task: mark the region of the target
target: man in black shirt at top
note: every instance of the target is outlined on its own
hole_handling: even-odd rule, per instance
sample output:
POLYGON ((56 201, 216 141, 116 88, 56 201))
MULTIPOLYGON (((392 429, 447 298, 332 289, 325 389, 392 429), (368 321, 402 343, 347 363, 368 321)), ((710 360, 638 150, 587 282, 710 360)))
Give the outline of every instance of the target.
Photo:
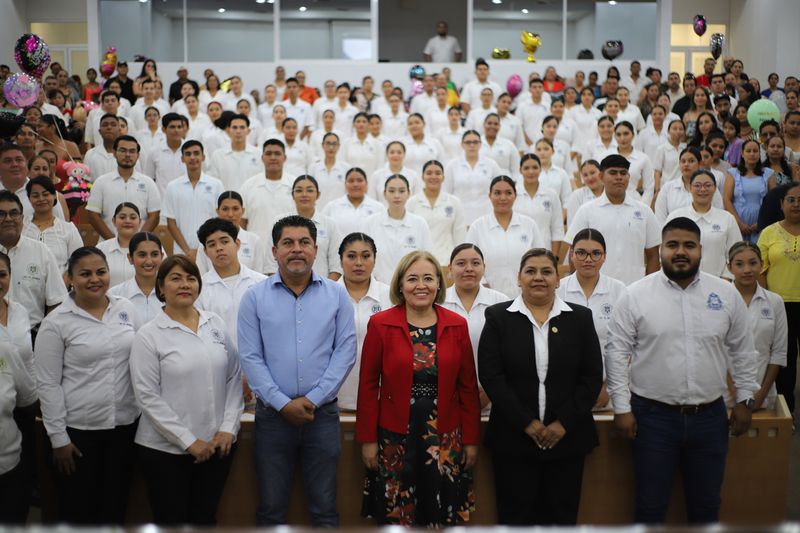
POLYGON ((689 73, 686 73, 683 82, 683 88, 685 95, 674 103, 672 110, 677 115, 682 118, 685 113, 689 110, 696 86, 696 81, 693 74, 689 73))
POLYGON ((113 80, 118 81, 121 87, 120 97, 125 98, 133 105, 136 99, 133 88, 133 80, 128 77, 129 68, 127 62, 122 61, 117 63, 117 76, 115 76, 106 81, 104 88, 108 88, 108 84, 113 80))

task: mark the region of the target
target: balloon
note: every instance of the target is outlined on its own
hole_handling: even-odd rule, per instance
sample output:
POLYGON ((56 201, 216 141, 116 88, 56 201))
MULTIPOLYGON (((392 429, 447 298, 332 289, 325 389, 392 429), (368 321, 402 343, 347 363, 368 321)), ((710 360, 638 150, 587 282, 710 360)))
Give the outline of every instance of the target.
POLYGON ((601 50, 603 57, 609 60, 612 60, 622 55, 624 48, 622 41, 618 40, 609 40, 604 43, 601 50))
POLYGON ((748 107, 747 118, 748 122, 753 130, 757 131, 763 122, 770 119, 780 122, 780 111, 777 105, 770 100, 764 99, 759 99, 748 107))
POLYGON ((422 66, 417 64, 411 67, 409 74, 410 79, 417 79, 421 80, 425 75, 425 70, 422 66))
POLYGON ((523 80, 518 74, 514 74, 508 78, 506 86, 507 91, 512 98, 516 97, 521 91, 523 86, 523 80))
POLYGON ((725 39, 724 34, 720 33, 713 33, 710 38, 710 51, 712 56, 716 61, 721 55, 723 50, 725 39))
POLYGON ((116 69, 117 61, 116 48, 112 46, 107 49, 104 59, 101 64, 100 69, 102 75, 107 78, 111 76, 116 69))
POLYGON ((48 44, 38 36, 30 33, 25 33, 17 41, 14 50, 15 61, 23 72, 30 74, 37 78, 41 78, 51 61, 48 44))
POLYGON ((13 110, 9 109, 0 109, 0 138, 9 138, 15 135, 21 126, 21 125, 25 123, 25 119, 22 115, 22 109, 13 110))
POLYGON ((702 36, 706 33, 707 29, 707 20, 705 16, 701 14, 696 14, 693 20, 693 29, 696 35, 702 36))
POLYGON ((411 83, 411 89, 409 95, 410 99, 420 94, 424 91, 422 82, 418 79, 413 79, 411 83))
POLYGON ((23 73, 13 73, 6 81, 4 85, 4 94, 7 101, 20 108, 29 106, 36 102, 39 95, 40 87, 38 82, 33 76, 23 73))
POLYGON ((522 31, 520 38, 520 41, 523 45, 523 47, 528 54, 528 62, 536 62, 534 55, 537 50, 542 44, 542 40, 539 34, 526 31, 522 31))
POLYGON ((511 55, 509 50, 504 48, 493 48, 492 53, 492 59, 510 59, 511 55))

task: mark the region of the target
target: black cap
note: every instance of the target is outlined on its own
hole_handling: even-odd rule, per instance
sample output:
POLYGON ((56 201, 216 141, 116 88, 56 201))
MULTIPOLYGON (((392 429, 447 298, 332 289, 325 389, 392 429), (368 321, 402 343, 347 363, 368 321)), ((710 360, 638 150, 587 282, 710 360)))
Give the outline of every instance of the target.
POLYGON ((487 66, 488 68, 488 64, 485 59, 481 57, 482 58, 478 58, 475 63, 475 68, 476 68, 481 65, 487 66))
POLYGON ((623 168, 627 170, 630 168, 630 164, 628 160, 623 156, 618 154, 611 154, 603 159, 601 163, 601 171, 604 171, 610 168, 623 168))

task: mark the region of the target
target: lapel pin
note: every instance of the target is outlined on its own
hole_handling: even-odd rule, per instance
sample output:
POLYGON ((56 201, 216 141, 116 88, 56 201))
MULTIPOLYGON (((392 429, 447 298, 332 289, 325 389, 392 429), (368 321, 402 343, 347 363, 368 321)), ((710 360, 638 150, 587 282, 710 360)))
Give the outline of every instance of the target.
POLYGON ((558 328, 554 326, 551 328, 551 332, 554 333, 558 333, 558 328))

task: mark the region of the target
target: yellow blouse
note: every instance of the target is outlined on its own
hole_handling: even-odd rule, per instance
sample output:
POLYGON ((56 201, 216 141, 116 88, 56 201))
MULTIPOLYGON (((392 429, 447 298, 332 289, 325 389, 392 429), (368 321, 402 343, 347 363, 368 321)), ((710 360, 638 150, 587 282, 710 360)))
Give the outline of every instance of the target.
POLYGON ((792 235, 781 226, 779 221, 762 230, 757 244, 761 250, 763 261, 762 273, 766 273, 768 289, 779 294, 785 302, 800 302, 800 235, 792 235))

